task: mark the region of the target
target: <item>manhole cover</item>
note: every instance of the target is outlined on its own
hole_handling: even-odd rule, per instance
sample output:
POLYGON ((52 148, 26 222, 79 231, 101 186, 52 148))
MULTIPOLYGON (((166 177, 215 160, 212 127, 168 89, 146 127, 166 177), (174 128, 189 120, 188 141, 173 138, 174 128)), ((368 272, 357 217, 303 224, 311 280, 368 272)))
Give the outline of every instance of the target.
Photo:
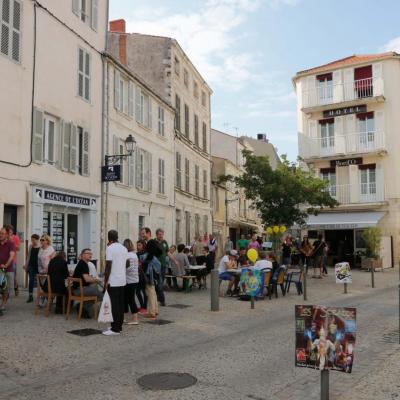
POLYGON ((157 320, 150 321, 146 321, 146 323, 156 325, 166 325, 172 323, 173 323, 173 321, 160 319, 155 319, 157 320))
POLYGON ((83 329, 68 331, 67 333, 73 334, 79 336, 88 336, 92 335, 101 334, 102 332, 101 330, 86 328, 87 329, 83 329))
POLYGON ((195 377, 187 373, 154 373, 152 374, 144 375, 137 380, 138 384, 145 389, 157 391, 158 390, 174 390, 186 388, 196 384, 197 380, 195 377))
POLYGON ((394 331, 383 335, 382 337, 382 341, 386 343, 389 343, 400 344, 400 340, 399 333, 398 331, 394 331))
POLYGON ((190 305, 180 304, 170 304, 172 305, 168 305, 168 307, 176 308, 179 309, 183 309, 191 307, 190 305))

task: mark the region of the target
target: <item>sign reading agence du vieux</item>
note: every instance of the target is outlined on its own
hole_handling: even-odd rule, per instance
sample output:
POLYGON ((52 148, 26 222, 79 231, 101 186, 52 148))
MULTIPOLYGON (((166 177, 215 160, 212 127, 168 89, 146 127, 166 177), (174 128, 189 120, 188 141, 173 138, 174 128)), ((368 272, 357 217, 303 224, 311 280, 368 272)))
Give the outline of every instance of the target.
POLYGON ((335 109, 331 110, 327 110, 323 112, 323 117, 326 118, 331 118, 337 116, 341 116, 351 114, 364 113, 368 110, 366 105, 357 105, 359 106, 354 106, 335 109))

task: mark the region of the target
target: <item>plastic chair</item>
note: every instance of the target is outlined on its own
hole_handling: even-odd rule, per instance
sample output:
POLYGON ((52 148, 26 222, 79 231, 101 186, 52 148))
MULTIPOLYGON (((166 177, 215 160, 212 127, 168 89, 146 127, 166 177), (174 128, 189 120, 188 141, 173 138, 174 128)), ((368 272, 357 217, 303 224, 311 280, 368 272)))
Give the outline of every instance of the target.
POLYGON ((82 315, 84 302, 94 302, 94 319, 97 319, 97 296, 85 296, 83 290, 83 283, 81 278, 76 278, 68 277, 68 303, 67 308, 66 319, 69 319, 71 308, 71 302, 76 301, 80 303, 78 313, 78 321, 80 320, 82 315), (74 295, 72 289, 73 291, 73 283, 79 283, 79 295, 74 295))
POLYGON ((285 295, 286 294, 284 285, 285 281, 285 268, 282 268, 282 266, 278 272, 278 275, 276 279, 272 281, 273 290, 275 294, 275 297, 278 298, 278 289, 277 291, 278 284, 281 288, 282 294, 284 297, 285 295))
POLYGON ((51 308, 55 297, 62 296, 63 306, 62 304, 63 310, 63 314, 65 314, 65 299, 66 295, 61 293, 53 293, 51 283, 50 276, 46 274, 36 274, 37 288, 37 297, 36 304, 35 315, 37 315, 40 309, 39 303, 41 298, 47 298, 47 304, 45 310, 45 316, 48 317, 51 308))

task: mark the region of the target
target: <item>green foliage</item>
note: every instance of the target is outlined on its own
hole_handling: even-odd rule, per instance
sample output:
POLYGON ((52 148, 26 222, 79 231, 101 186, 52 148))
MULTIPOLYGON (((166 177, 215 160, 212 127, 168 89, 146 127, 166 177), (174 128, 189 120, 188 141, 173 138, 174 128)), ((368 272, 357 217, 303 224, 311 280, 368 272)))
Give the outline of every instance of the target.
POLYGON ((282 156, 282 161, 274 171, 269 163, 268 157, 255 156, 252 152, 245 150, 243 154, 245 158, 244 173, 239 177, 222 176, 219 181, 233 181, 238 186, 244 189, 246 197, 252 200, 254 208, 260 212, 263 223, 270 226, 284 224, 289 227, 295 224, 304 225, 308 214, 317 214, 325 207, 332 208, 338 204, 330 195, 327 190, 328 182, 316 177, 312 171, 304 171, 294 163, 287 160, 286 156, 282 156))
POLYGON ((378 258, 381 241, 381 232, 379 228, 377 227, 370 227, 372 228, 365 229, 363 233, 362 232, 362 236, 366 244, 367 256, 368 257, 374 258, 378 258))

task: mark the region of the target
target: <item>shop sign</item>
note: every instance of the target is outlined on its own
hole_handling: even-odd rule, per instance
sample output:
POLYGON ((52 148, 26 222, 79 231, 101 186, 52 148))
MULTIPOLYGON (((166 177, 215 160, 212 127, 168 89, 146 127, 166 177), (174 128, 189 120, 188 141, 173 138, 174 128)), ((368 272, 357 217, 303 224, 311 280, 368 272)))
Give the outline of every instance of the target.
POLYGON ((120 165, 113 165, 109 166, 102 166, 102 182, 119 181, 121 180, 120 165))
POLYGON ((349 229, 353 229, 363 227, 362 224, 352 223, 343 223, 341 224, 314 224, 310 226, 312 229, 325 230, 334 230, 349 229))
POLYGON ((323 117, 325 118, 329 118, 351 114, 362 113, 367 112, 367 106, 365 105, 361 105, 357 106, 347 107, 336 109, 323 111, 323 117))
POLYGON ((353 365, 356 336, 356 308, 338 307, 329 307, 313 305, 295 305, 295 327, 296 331, 295 360, 295 366, 322 370, 328 369, 351 373, 353 365))
POLYGON ((39 199, 44 202, 58 203, 62 203, 69 204, 82 207, 96 207, 96 199, 93 198, 74 195, 61 192, 56 192, 44 189, 39 188, 35 188, 34 192, 36 199, 39 199))
POLYGON ((358 165, 363 163, 363 159, 360 157, 356 157, 358 158, 353 158, 337 160, 331 160, 330 164, 332 168, 335 167, 344 167, 352 165, 358 165))
POLYGON ((341 262, 343 263, 338 263, 335 265, 335 269, 336 283, 352 283, 352 277, 349 263, 345 262, 341 262))

